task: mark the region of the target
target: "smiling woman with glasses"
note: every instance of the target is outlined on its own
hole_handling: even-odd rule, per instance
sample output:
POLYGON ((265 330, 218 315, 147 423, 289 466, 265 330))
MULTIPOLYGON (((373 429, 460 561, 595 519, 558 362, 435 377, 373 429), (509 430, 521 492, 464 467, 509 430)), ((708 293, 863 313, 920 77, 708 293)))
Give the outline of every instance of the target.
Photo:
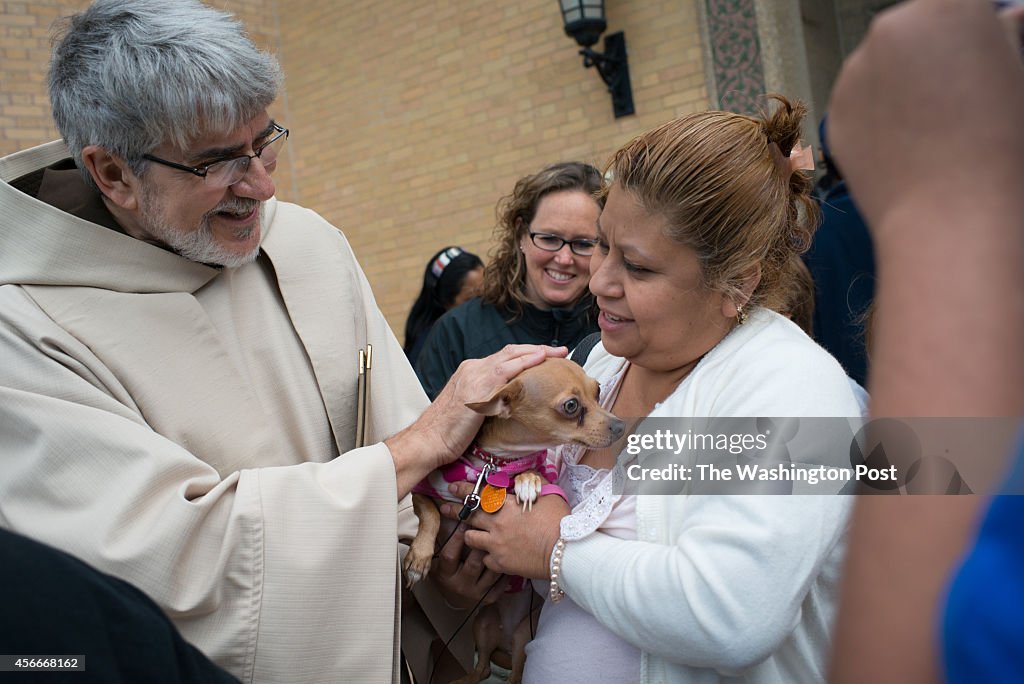
POLYGON ((279 153, 289 136, 289 129, 282 127, 276 123, 271 123, 270 137, 260 145, 256 146, 252 155, 241 155, 219 160, 203 166, 194 167, 163 159, 150 154, 143 154, 141 158, 202 177, 209 186, 220 188, 228 187, 240 181, 246 174, 252 159, 259 158, 268 172, 274 171, 279 153))
POLYGON ((556 163, 518 180, 511 194, 500 200, 490 263, 485 268, 480 296, 450 311, 434 325, 417 360, 416 369, 429 396, 436 396, 462 360, 487 356, 508 344, 529 343, 574 348, 584 336, 597 330, 592 296, 588 291, 590 259, 596 248, 597 220, 601 206, 597 196, 602 184, 601 174, 593 166, 579 162, 556 163))

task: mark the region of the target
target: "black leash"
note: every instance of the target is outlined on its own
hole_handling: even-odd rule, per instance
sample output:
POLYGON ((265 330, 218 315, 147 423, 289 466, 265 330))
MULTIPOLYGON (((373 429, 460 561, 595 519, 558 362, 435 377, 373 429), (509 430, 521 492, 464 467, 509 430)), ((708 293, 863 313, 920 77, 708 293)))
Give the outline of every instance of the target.
MULTIPOLYGON (((436 560, 443 549, 466 520, 480 505, 480 498, 479 494, 488 473, 497 468, 487 462, 483 468, 475 483, 474 490, 465 498, 463 506, 458 515, 459 521, 432 557, 436 560)), ((440 659, 448 649, 448 647, 460 631, 475 614, 489 593, 494 589, 505 575, 501 575, 484 593, 446 642, 432 662, 428 684, 432 684, 435 670, 440 659)), ((531 598, 531 612, 532 610, 532 596, 531 598)))
POLYGON ((475 614, 489 593, 494 589, 504 576, 502 575, 487 589, 453 633, 445 643, 432 662, 428 684, 433 684, 433 679, 437 664, 446 651, 453 640, 461 630, 475 614))

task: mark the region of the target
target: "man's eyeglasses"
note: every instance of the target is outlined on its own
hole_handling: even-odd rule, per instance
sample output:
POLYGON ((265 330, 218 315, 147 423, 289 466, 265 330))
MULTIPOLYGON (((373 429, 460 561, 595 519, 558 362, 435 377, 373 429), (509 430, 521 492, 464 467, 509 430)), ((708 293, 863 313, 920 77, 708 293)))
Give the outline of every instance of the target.
POLYGON ((268 171, 272 171, 275 165, 280 151, 289 136, 289 130, 273 123, 274 136, 254 150, 254 154, 235 157, 199 167, 191 167, 146 154, 142 155, 144 159, 190 173, 203 178, 209 186, 221 188, 228 187, 240 181, 244 177, 253 158, 259 158, 268 171))
POLYGON ((557 252, 567 243, 570 247, 571 251, 575 254, 581 256, 592 256, 596 245, 596 240, 588 239, 580 239, 566 240, 558 236, 544 233, 530 232, 529 235, 534 245, 542 250, 550 252, 557 252))

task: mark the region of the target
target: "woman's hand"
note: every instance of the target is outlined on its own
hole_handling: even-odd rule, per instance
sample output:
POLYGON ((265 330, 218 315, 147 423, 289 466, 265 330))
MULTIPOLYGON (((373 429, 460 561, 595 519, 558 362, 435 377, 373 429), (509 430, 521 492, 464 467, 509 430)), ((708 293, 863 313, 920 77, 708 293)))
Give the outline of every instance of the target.
MULTIPOLYGON (((560 535, 560 520, 570 512, 568 504, 558 495, 547 495, 541 497, 535 502, 531 511, 523 512, 520 506, 507 503, 496 513, 490 514, 478 509, 466 520, 472 528, 465 533, 465 545, 484 552, 483 564, 492 571, 535 579, 547 580, 550 575, 549 567, 552 550, 560 535)), ((460 498, 464 498, 473 491, 473 483, 457 483, 450 486, 450 491, 460 498)), ((456 519, 461 508, 458 504, 446 503, 441 509, 443 515, 456 519)))
POLYGON ((487 605, 496 601, 506 589, 507 579, 500 574, 485 567, 483 562, 484 551, 474 549, 464 553, 466 549, 464 541, 466 526, 461 524, 441 550, 430 575, 445 601, 453 608, 462 609, 470 609, 478 605, 487 605))

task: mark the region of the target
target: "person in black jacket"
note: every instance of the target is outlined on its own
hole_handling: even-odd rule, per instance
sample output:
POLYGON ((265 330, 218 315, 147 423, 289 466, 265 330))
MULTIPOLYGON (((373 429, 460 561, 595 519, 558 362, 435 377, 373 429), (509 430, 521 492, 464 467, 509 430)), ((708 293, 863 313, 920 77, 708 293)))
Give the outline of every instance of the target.
POLYGON ((560 162, 518 180, 512 193, 501 200, 497 206, 498 222, 494 234, 496 243, 485 271, 481 295, 448 312, 434 324, 416 363, 416 371, 426 392, 433 400, 463 360, 484 357, 512 342, 574 347, 584 336, 597 330, 593 299, 588 290, 590 257, 596 247, 596 226, 601 207, 596 195, 603 183, 598 169, 580 162, 560 162))
MULTIPOLYGON (((99 571, 68 554, 15 533, 0 528, 0 601, 0 652, 6 659, 21 657, 26 680, 34 682, 107 682, 226 683, 238 681, 187 642, 158 606, 135 586, 99 571), (28 672, 41 662, 45 670, 28 672)), ((21 670, 13 661, 1 664, 8 672, 21 670)))

